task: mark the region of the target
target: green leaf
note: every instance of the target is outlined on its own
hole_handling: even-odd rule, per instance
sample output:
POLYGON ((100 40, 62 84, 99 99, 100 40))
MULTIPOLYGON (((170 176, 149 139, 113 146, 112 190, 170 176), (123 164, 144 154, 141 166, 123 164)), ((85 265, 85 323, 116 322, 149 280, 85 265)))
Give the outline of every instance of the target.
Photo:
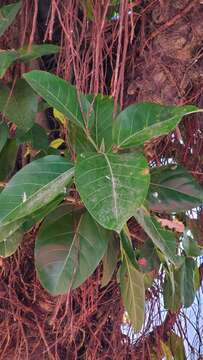
POLYGON ((33 44, 30 50, 28 46, 17 50, 0 50, 0 79, 3 78, 7 70, 15 61, 19 61, 24 62, 30 61, 45 55, 54 54, 58 52, 59 51, 59 47, 55 45, 49 44, 45 44, 39 45, 33 44))
POLYGON ((6 225, 1 225, 0 228, 0 245, 1 247, 1 242, 6 242, 7 240, 11 241, 10 240, 15 242, 15 235, 18 234, 23 231, 23 233, 24 233, 31 229, 33 225, 40 221, 52 211, 56 208, 59 203, 63 200, 63 195, 59 195, 56 199, 52 200, 50 203, 39 209, 27 217, 19 220, 15 222, 10 223, 6 225))
POLYGON ((114 271, 115 271, 118 260, 119 250, 120 252, 119 240, 116 236, 112 236, 109 240, 107 249, 105 254, 102 260, 103 266, 103 270, 101 282, 101 286, 104 287, 111 281, 114 271))
POLYGON ((9 4, 11 5, 5 5, 0 8, 0 35, 1 37, 11 24, 15 18, 21 7, 21 2, 17 2, 19 3, 9 4))
POLYGON ((104 96, 99 94, 96 97, 93 101, 93 106, 95 114, 95 121, 93 129, 93 137, 98 148, 99 150, 101 147, 104 142, 105 152, 108 152, 111 148, 113 143, 112 140, 112 124, 113 120, 114 104, 114 100, 112 97, 104 96))
POLYGON ((134 146, 142 145, 146 141, 150 140, 151 138, 166 134, 175 128, 184 115, 199 111, 197 107, 190 105, 178 107, 179 106, 163 106, 158 104, 152 103, 140 103, 138 104, 134 104, 129 106, 120 113, 116 119, 114 123, 113 134, 113 140, 117 147, 122 148, 126 148, 134 146))
POLYGON ((187 228, 183 235, 182 240, 182 244, 185 252, 188 257, 197 257, 201 255, 201 249, 198 245, 197 241, 190 236, 188 234, 187 228))
POLYGON ((32 44, 31 48, 28 47, 30 46, 25 46, 22 48, 17 50, 18 54, 18 59, 23 62, 25 62, 33 60, 41 57, 47 55, 55 54, 59 52, 60 48, 59 46, 51 44, 39 44, 41 45, 36 44, 32 44))
POLYGON ((145 259, 146 264, 144 265, 146 266, 142 266, 142 271, 146 273, 146 272, 150 272, 154 270, 158 271, 160 266, 160 260, 157 253, 157 250, 154 244, 150 239, 146 239, 143 246, 140 250, 140 255, 139 259, 145 259))
POLYGON ((9 120, 13 122, 19 127, 26 131, 30 129, 33 125, 38 109, 38 101, 37 97, 29 85, 25 81, 20 79, 17 82, 11 94, 11 90, 6 86, 0 84, 0 110, 4 116, 8 118, 9 120))
POLYGON ((30 230, 35 224, 41 221, 51 212, 56 209, 59 204, 63 201, 64 195, 65 194, 62 194, 58 196, 53 200, 49 203, 43 207, 39 209, 24 219, 23 220, 22 228, 24 232, 26 232, 30 230))
POLYGON ((185 348, 184 347, 184 342, 183 338, 180 337, 173 332, 172 332, 168 335, 168 339, 167 344, 169 347, 171 351, 173 356, 173 360, 186 360, 185 348))
POLYGON ((15 139, 8 139, 2 150, 0 154, 0 181, 7 181, 10 177, 15 168, 16 160, 17 155, 18 147, 16 143, 15 139))
POLYGON ((137 333, 141 328, 143 324, 144 320, 145 295, 144 284, 144 277, 142 273, 135 269, 135 268, 131 263, 124 251, 123 257, 124 256, 120 272, 120 282, 121 294, 124 304, 126 310, 129 316, 132 326, 137 333))
POLYGON ((34 124, 30 130, 26 132, 21 129, 18 128, 16 132, 16 140, 18 144, 27 143, 27 142, 31 142, 33 148, 40 150, 47 149, 49 145, 48 138, 48 137, 44 128, 42 128, 39 124, 35 123, 34 124))
POLYGON ((165 344, 161 339, 160 341, 162 350, 165 357, 163 358, 166 360, 174 360, 171 352, 170 349, 167 344, 165 344))
POLYGON ((70 145, 70 146, 76 154, 79 154, 83 152, 95 152, 95 148, 92 144, 88 139, 87 136, 81 128, 77 126, 73 123, 69 123, 68 126, 68 137, 70 145))
POLYGON ((195 261, 191 258, 185 258, 182 266, 178 269, 174 269, 174 278, 175 290, 176 291, 172 292, 172 287, 171 282, 168 275, 166 275, 164 285, 164 304, 165 308, 169 309, 175 312, 177 311, 181 304, 187 308, 191 306, 194 300, 195 296, 194 272, 195 270, 195 261))
POLYGON ((0 123, 0 152, 1 152, 3 148, 6 143, 8 136, 9 132, 8 130, 8 126, 4 123, 0 123))
POLYGON ((15 253, 15 252, 19 246, 23 238, 23 234, 22 230, 18 229, 18 230, 14 232, 11 236, 8 236, 8 238, 5 238, 4 241, 0 242, 0 256, 5 258, 10 256, 15 253))
POLYGON ((138 270, 139 270, 139 266, 136 259, 135 252, 133 248, 131 239, 127 232, 127 231, 122 230, 120 236, 122 246, 122 250, 123 248, 125 252, 128 257, 128 258, 133 266, 138 270))
POLYGON ((137 209, 134 215, 137 221, 142 227, 146 233, 150 238, 154 244, 164 255, 166 259, 171 261, 174 265, 179 265, 179 259, 177 255, 176 257, 176 238, 174 233, 166 230, 162 229, 160 225, 156 220, 152 218, 146 208, 142 207, 138 209, 137 209))
POLYGON ((148 165, 143 155, 139 153, 133 154, 105 154, 85 153, 78 156, 76 164, 75 175, 76 186, 80 194, 81 198, 91 215, 103 226, 108 229, 117 231, 119 233, 128 219, 133 215, 135 211, 143 202, 147 194, 149 182, 149 176, 148 165))
POLYGON ((11 180, 1 193, 0 196, 0 225, 5 225, 28 216, 52 201, 58 196, 64 192, 64 188, 71 182, 73 176, 74 170, 72 163, 66 159, 59 156, 50 155, 32 162, 20 170, 11 180))
POLYGON ((75 87, 66 81, 54 75, 44 71, 34 70, 30 72, 23 75, 25 79, 36 92, 47 101, 48 104, 63 114, 71 121, 80 127, 87 128, 91 126, 93 120, 94 114, 92 110, 89 102, 86 97, 82 94, 78 95, 75 87))
POLYGON ((94 20, 94 10, 93 5, 91 1, 92 0, 79 0, 80 4, 84 7, 88 20, 94 20))
POLYGON ((106 250, 109 238, 113 235, 99 226, 88 213, 73 213, 68 209, 64 208, 63 211, 58 212, 58 209, 47 218, 41 227, 37 237, 35 252, 35 261, 39 279, 42 284, 51 294, 56 295, 66 293, 71 289, 79 286, 93 273, 103 256, 106 250))
POLYGON ((193 278, 194 282, 194 287, 195 291, 197 291, 201 285, 202 280, 201 282, 200 271, 199 267, 196 263, 194 270, 193 278))
POLYGON ((148 272, 144 273, 144 283, 145 289, 151 288, 153 284, 156 277, 156 274, 152 271, 153 272, 148 272))
POLYGON ((177 165, 171 165, 153 169, 151 172, 151 180, 148 199, 150 209, 157 212, 164 212, 168 213, 185 211, 195 207, 201 204, 203 200, 203 189, 198 182, 184 167, 177 165))
POLYGON ((177 270, 173 269, 173 285, 171 282, 171 276, 167 273, 166 273, 163 286, 163 288, 164 308, 169 310, 172 312, 177 312, 180 306, 182 305, 181 300, 181 273, 180 269, 177 270))
POLYGON ((190 258, 185 258, 185 261, 182 266, 180 270, 181 272, 181 300, 184 306, 187 308, 191 306, 194 300, 195 296, 194 281, 194 277, 195 263, 194 259, 190 258))
POLYGON ((0 223, 0 244, 1 242, 5 242, 9 239, 10 239, 15 236, 15 232, 16 234, 20 229, 23 223, 23 220, 21 220, 5 225, 1 225, 0 223))
POLYGON ((7 70, 13 62, 14 62, 18 59, 18 55, 16 51, 14 50, 0 50, 0 78, 1 80, 4 76, 7 70))

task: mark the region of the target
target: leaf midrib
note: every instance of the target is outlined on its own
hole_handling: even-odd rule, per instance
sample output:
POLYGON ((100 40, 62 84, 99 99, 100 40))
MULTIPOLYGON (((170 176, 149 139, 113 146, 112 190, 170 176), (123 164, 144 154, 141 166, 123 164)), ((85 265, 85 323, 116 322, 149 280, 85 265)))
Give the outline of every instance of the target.
MULTIPOLYGON (((143 128, 143 129, 136 132, 126 138, 120 143, 117 145, 120 146, 127 144, 125 143, 127 142, 132 138, 136 136, 139 136, 139 134, 145 131, 150 128, 152 129, 158 125, 156 124, 164 123, 166 124, 167 123, 173 120, 174 120, 175 116, 167 120, 153 124, 153 125, 143 128)), ((158 136, 162 136, 160 135, 155 135, 150 138, 152 138, 158 136)), ((177 125, 180 120, 181 122, 181 120, 180 118, 177 122, 177 125)), ((163 134, 168 133, 167 131, 162 133, 163 134)), ((185 115, 187 115, 186 113, 185 115)))
POLYGON ((116 182, 114 176, 112 167, 107 155, 105 154, 103 154, 107 163, 107 164, 109 168, 111 178, 112 190, 113 199, 114 205, 114 210, 112 209, 113 212, 115 216, 116 220, 118 220, 118 216, 117 199, 116 186, 116 182))
POLYGON ((187 194, 189 193, 183 192, 181 191, 170 187, 171 186, 167 186, 159 184, 157 184, 152 182, 149 184, 154 186, 163 188, 165 191, 165 189, 170 190, 174 192, 177 192, 183 195, 185 195, 191 198, 192 199, 198 200, 198 198, 190 195, 187 194))
POLYGON ((0 220, 0 225, 8 225, 8 224, 16 221, 21 219, 25 217, 25 215, 23 215, 18 218, 18 217, 11 221, 8 220, 8 222, 4 222, 7 217, 11 216, 13 212, 14 212, 20 207, 21 207, 26 204, 32 200, 34 196, 38 195, 39 193, 44 191, 45 189, 49 187, 54 183, 55 183, 59 180, 65 175, 68 175, 69 171, 71 177, 71 171, 73 176, 74 172, 74 167, 73 167, 71 168, 44 186, 37 191, 32 194, 27 200, 26 202, 22 202, 15 207, 11 212, 1 219, 0 220))
MULTIPOLYGON (((152 225, 154 231, 159 235, 159 239, 158 241, 159 243, 161 239, 161 246, 161 247, 154 242, 154 236, 149 236, 151 235, 147 234, 151 239, 152 241, 155 245, 157 247, 163 252, 166 252, 161 249, 163 249, 168 250, 166 251, 170 254, 166 256, 171 260, 171 261, 175 266, 176 264, 175 260, 174 262, 174 256, 176 255, 171 254, 171 249, 170 249, 165 241, 162 241, 162 236, 156 226, 153 221, 154 220, 150 218, 150 225, 152 225), (162 245, 163 243, 163 247, 162 245)), ((146 210, 143 206, 142 209, 144 213, 146 210)), ((143 226, 145 232, 147 233, 147 232, 143 226)))
MULTIPOLYGON (((57 283, 56 281, 54 289, 55 291, 56 292, 59 280, 64 271, 66 265, 70 257, 70 255, 75 244, 75 242, 78 238, 79 234, 80 236, 79 229, 81 225, 82 220, 84 216, 85 215, 81 215, 80 219, 77 225, 73 239, 70 247, 63 265, 61 269, 57 278, 57 283)), ((74 276, 76 276, 77 270, 77 265, 78 265, 77 263, 74 267, 73 272, 73 276, 72 283, 70 285, 69 289, 66 289, 69 291, 71 287, 74 282, 74 276)))
MULTIPOLYGON (((177 121, 177 124, 181 121, 183 117, 188 115, 193 114, 198 112, 202 112, 203 110, 201 111, 201 109, 197 109, 195 110, 186 112, 186 113, 179 115, 175 115, 169 119, 164 121, 160 121, 150 126, 147 127, 153 129, 157 124, 162 123, 168 123, 170 121, 174 120, 175 117, 178 116, 181 118, 177 121)), ((130 139, 136 135, 137 135, 147 129, 147 128, 145 128, 131 135, 120 143, 116 145, 120 146, 124 144, 130 139)), ((121 128, 121 126, 120 125, 119 132, 121 128)), ((172 128, 171 131, 173 130, 172 128)), ((165 134, 164 132, 163 135, 165 134)), ((156 134, 155 137, 157 136, 156 134)), ((120 137, 119 138, 120 140, 120 137)))

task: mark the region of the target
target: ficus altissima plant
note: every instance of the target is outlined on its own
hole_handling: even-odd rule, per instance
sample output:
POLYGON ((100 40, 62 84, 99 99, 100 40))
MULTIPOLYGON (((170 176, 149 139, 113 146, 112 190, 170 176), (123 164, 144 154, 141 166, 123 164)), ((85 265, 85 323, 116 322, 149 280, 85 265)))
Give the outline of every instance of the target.
MULTIPOLYGON (((163 106, 152 103, 142 103, 134 104, 115 114, 113 97, 98 95, 85 95, 77 91, 75 87, 62 79, 44 71, 34 70, 23 75, 28 87, 46 101, 45 106, 52 107, 63 131, 63 138, 56 139, 51 145, 54 153, 39 150, 35 158, 15 174, 1 191, 0 198, 0 256, 7 257, 14 253, 22 241, 24 232, 28 231, 34 224, 38 223, 35 250, 35 260, 37 275, 43 287, 53 295, 63 294, 81 285, 95 270, 102 260, 103 266, 103 275, 100 286, 106 286, 116 271, 124 304, 133 327, 137 332, 141 329, 144 319, 145 297, 145 288, 150 287, 161 269, 165 271, 165 281, 163 291, 165 308, 175 311, 182 305, 186 307, 191 305, 199 286, 198 269, 196 259, 201 253, 201 249, 190 231, 176 218, 176 214, 185 214, 187 210, 197 207, 203 200, 203 190, 196 180, 184 167, 173 163, 159 168, 150 166, 145 156, 144 143, 155 137, 166 134, 173 130, 184 116, 200 111, 194 106, 163 106), (131 237, 127 221, 133 217, 147 235, 142 247, 137 248, 131 237), (59 151, 62 144, 63 150, 59 151)), ((32 142, 33 133, 26 129, 24 141, 32 142)), ((5 134, 1 130, 0 145, 5 134)))
MULTIPOLYGON (((200 284, 197 262, 201 249, 188 224, 187 211, 200 205, 203 200, 203 190, 193 176, 183 167, 168 161, 169 165, 156 167, 149 164, 145 155, 144 144, 151 139, 171 132, 184 116, 200 111, 193 105, 175 107, 149 103, 134 104, 115 114, 114 98, 101 95, 86 95, 79 93, 74 86, 56 76, 43 71, 35 70, 24 75, 24 79, 17 80, 14 87, 0 82, 0 111, 2 115, 0 128, 0 256, 7 257, 15 253, 21 242, 24 234, 36 224, 37 231, 35 249, 35 260, 37 275, 43 287, 53 295, 63 294, 81 285, 95 270, 101 261, 104 269, 100 287, 105 287, 116 272, 124 304, 134 330, 139 332, 144 320, 145 290, 152 285, 161 270, 166 274, 163 288, 164 306, 175 313, 181 305, 188 307, 193 303, 196 292, 200 284), (53 108, 53 113, 59 124, 61 137, 52 138, 49 132, 36 123, 36 114, 47 108, 53 108), (128 220, 133 218, 144 231, 145 239, 140 247, 132 240, 128 220), (30 163, 24 166, 14 175, 19 143, 27 147, 24 157, 30 159, 30 163), (15 127, 15 137, 9 135, 9 124, 15 127), (178 220, 181 215, 182 221, 178 220)), ((58 47, 53 44, 26 46, 18 50, 8 49, 0 51, 0 78, 3 78, 7 70, 12 64, 30 61, 45 55, 58 53, 58 47)), ((21 7, 21 2, 0 7, 0 36, 8 29, 21 7)), ((181 340, 171 332, 169 340, 171 344, 181 340)), ((161 346, 164 354, 167 350, 164 342, 161 346)), ((91 18, 91 7, 89 13, 91 18)))

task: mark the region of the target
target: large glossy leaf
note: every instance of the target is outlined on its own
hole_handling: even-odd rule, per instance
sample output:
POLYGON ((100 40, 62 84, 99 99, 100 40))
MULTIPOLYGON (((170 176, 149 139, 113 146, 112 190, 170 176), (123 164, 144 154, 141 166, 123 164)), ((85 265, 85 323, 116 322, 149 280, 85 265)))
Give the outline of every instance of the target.
POLYGON ((25 130, 29 130, 33 125, 38 108, 38 100, 36 95, 33 91, 31 87, 23 80, 18 80, 11 94, 11 90, 6 86, 0 85, 0 110, 9 120, 13 122, 19 127, 25 130))
POLYGON ((34 161, 20 170, 11 180, 0 195, 0 226, 5 225, 28 216, 52 201, 58 196, 64 192, 64 188, 69 184, 73 176, 74 171, 72 163, 66 159, 64 159, 59 156, 47 156, 38 160, 34 161))
POLYGON ((114 102, 113 98, 111 97, 101 95, 97 95, 95 99, 93 100, 93 104, 95 115, 95 120, 93 130, 93 136, 97 145, 99 149, 102 147, 104 148, 106 152, 110 150, 112 146, 112 124, 113 120, 114 102))
POLYGON ((135 154, 108 154, 102 153, 98 154, 92 153, 87 154, 83 153, 77 159, 75 174, 76 185, 82 200, 90 213, 100 224, 106 228, 117 231, 119 233, 126 222, 134 213, 134 212, 143 202, 147 194, 149 183, 149 176, 148 165, 143 155, 139 153, 135 154))
POLYGON ((18 2, 13 4, 7 5, 5 5, 0 8, 0 35, 1 37, 11 24, 15 18, 21 7, 21 2, 18 2))
POLYGON ((7 50, 1 50, 0 53, 0 79, 3 78, 7 70, 13 62, 17 60, 18 56, 17 52, 15 50, 11 50, 5 51, 7 50))
POLYGON ((170 213, 173 212, 178 212, 185 211, 189 209, 193 208, 201 204, 203 200, 203 189, 198 182, 184 167, 177 165, 171 165, 158 168, 151 170, 151 180, 148 198, 149 206, 153 211, 170 213))
POLYGON ((113 235, 98 225, 88 213, 70 212, 69 208, 63 207, 58 209, 47 218, 41 227, 37 237, 35 252, 35 260, 38 276, 42 284, 51 294, 56 295, 66 293, 72 288, 76 288, 86 280, 94 271, 105 253, 109 239, 113 235))
POLYGON ((103 266, 103 270, 101 283, 102 287, 104 287, 109 283, 112 278, 114 271, 115 271, 118 260, 118 258, 120 247, 119 240, 115 235, 114 237, 112 233, 112 237, 109 240, 107 249, 105 254, 102 260, 103 266))
POLYGON ((144 277, 142 273, 135 269, 135 268, 130 261, 124 251, 123 257, 124 256, 120 271, 120 282, 121 294, 124 304, 126 310, 129 316, 132 325, 135 331, 139 331, 143 325, 144 319, 145 298, 144 281, 144 277))
POLYGON ((0 256, 5 258, 10 256, 15 253, 15 252, 19 246, 23 238, 23 231, 20 229, 18 229, 11 235, 4 239, 4 241, 0 242, 0 256))
POLYGON ((65 115, 69 120, 73 122, 80 127, 87 128, 91 126, 94 116, 93 111, 89 102, 86 97, 82 94, 77 94, 76 88, 66 81, 54 75, 44 71, 36 70, 31 71, 31 72, 24 74, 24 78, 37 93, 46 100, 48 104, 56 109, 65 115))
POLYGON ((184 115, 198 111, 197 107, 190 105, 180 107, 174 106, 163 106, 158 104, 152 103, 140 103, 131 105, 125 109, 119 114, 114 123, 113 134, 113 139, 115 144, 120 148, 126 148, 140 145, 154 137, 166 134, 176 127, 184 115))
POLYGON ((6 143, 9 131, 8 130, 8 126, 4 123, 0 123, 0 153, 6 143))
POLYGON ((2 150, 0 154, 0 181, 3 182, 7 181, 10 177, 11 176, 13 171, 14 171, 16 160, 17 155, 18 147, 16 143, 15 139, 8 139, 2 150))
POLYGON ((174 233, 166 230, 162 229, 159 223, 153 218, 150 215, 146 208, 142 207, 138 209, 137 209, 134 215, 137 221, 142 227, 146 233, 150 238, 154 244, 164 255, 166 259, 170 260, 173 264, 178 265, 179 261, 178 256, 176 256, 176 238, 174 233))

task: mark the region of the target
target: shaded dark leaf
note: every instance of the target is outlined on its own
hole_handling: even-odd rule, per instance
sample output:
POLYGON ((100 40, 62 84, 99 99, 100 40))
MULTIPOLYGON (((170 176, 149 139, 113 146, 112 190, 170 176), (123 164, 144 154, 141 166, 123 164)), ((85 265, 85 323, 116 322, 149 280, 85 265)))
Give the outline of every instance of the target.
POLYGON ((8 130, 8 126, 4 123, 0 123, 0 153, 6 143, 8 136, 9 132, 8 130))
POLYGON ((15 18, 21 7, 21 1, 19 2, 7 5, 2 6, 0 9, 0 35, 1 37, 11 24, 15 18))
POLYGON ((0 110, 3 114, 7 118, 18 126, 26 131, 30 129, 33 125, 38 109, 38 100, 36 95, 31 88, 25 81, 20 79, 16 83, 16 84, 12 92, 7 86, 0 85, 0 110))
POLYGON ((38 275, 42 284, 51 294, 56 295, 66 293, 72 288, 76 288, 88 278, 94 271, 105 253, 109 239, 113 235, 99 226, 87 212, 82 214, 78 212, 71 213, 69 208, 64 207, 58 211, 58 209, 47 218, 40 229, 37 238, 35 252, 35 261, 38 275))
POLYGON ((120 246, 119 239, 115 236, 112 233, 112 237, 109 240, 107 249, 105 254, 102 260, 103 266, 103 270, 101 282, 102 287, 105 287, 109 283, 112 278, 114 271, 115 271, 118 260, 118 258, 120 250, 120 246))
POLYGON ((185 211, 189 209, 193 208, 201 204, 203 200, 203 189, 195 178, 184 168, 181 166, 171 165, 169 166, 157 168, 151 171, 151 180, 149 193, 148 197, 149 205, 150 209, 157 212, 164 212, 168 213, 185 211))
POLYGON ((137 209, 134 214, 135 217, 137 221, 142 227, 146 233, 150 238, 154 244, 164 255, 166 259, 171 261, 174 265, 179 265, 179 258, 176 254, 176 238, 174 233, 170 231, 164 230, 156 220, 150 216, 150 214, 147 210, 147 209, 143 207, 138 209, 137 209))
POLYGON ((10 177, 15 168, 16 160, 17 155, 18 147, 16 143, 15 139, 8 139, 2 150, 0 154, 0 181, 7 181, 10 177))

